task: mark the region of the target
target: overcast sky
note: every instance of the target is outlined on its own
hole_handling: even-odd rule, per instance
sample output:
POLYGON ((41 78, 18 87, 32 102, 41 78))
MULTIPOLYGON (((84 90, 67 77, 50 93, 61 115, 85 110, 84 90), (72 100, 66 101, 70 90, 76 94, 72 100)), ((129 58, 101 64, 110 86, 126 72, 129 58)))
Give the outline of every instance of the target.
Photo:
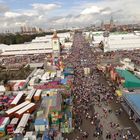
POLYGON ((68 26, 74 27, 77 26, 84 26, 94 24, 100 24, 103 19, 106 23, 110 21, 111 16, 112 16, 115 22, 118 23, 140 23, 140 0, 57 0, 4 0, 0 0, 0 25, 1 29, 12 28, 17 28, 21 26, 34 26, 46 28, 62 28, 68 26))

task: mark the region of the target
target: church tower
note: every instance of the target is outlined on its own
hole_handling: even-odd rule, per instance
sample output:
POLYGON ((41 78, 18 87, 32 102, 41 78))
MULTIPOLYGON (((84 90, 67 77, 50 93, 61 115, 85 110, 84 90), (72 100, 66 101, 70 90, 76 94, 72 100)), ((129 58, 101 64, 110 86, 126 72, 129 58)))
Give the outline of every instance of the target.
POLYGON ((59 53, 60 55, 60 41, 58 35, 57 37, 57 32, 55 30, 52 38, 52 46, 54 53, 59 53))
POLYGON ((104 39, 103 44, 104 42, 104 52, 106 52, 110 50, 109 41, 109 32, 108 31, 104 31, 103 35, 104 39))
POLYGON ((110 22, 110 28, 113 28, 114 22, 113 17, 111 15, 110 22))
POLYGON ((52 44, 53 53, 52 54, 53 65, 57 65, 59 61, 60 53, 60 40, 58 36, 57 37, 57 33, 55 30, 51 40, 52 44))

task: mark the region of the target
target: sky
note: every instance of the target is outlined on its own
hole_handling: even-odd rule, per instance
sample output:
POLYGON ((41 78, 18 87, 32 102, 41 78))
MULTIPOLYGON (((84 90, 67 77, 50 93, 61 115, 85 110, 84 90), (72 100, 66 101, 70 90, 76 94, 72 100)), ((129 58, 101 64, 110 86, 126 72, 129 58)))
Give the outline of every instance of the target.
POLYGON ((18 28, 22 26, 32 26, 46 28, 54 28, 59 29, 57 28, 72 27, 80 27, 87 26, 95 24, 100 25, 103 20, 105 24, 106 23, 109 23, 111 17, 113 17, 114 21, 116 24, 127 23, 140 23, 140 0, 0 0, 0 29, 14 29, 18 28))

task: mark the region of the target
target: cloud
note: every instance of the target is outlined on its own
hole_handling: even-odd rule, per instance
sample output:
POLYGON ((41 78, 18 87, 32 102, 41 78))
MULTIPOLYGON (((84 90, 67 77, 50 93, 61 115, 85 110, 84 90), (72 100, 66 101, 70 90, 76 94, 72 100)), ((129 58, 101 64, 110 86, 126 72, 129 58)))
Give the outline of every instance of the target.
POLYGON ((69 16, 64 16, 57 19, 51 21, 53 24, 54 25, 58 27, 62 27, 62 25, 77 26, 87 25, 96 24, 101 24, 101 22, 103 19, 105 23, 109 23, 110 18, 113 17, 113 18, 116 23, 116 24, 121 23, 127 24, 128 23, 135 23, 140 22, 140 10, 138 5, 140 5, 140 1, 136 0, 122 0, 124 1, 116 0, 104 0, 100 1, 91 3, 84 3, 81 5, 77 6, 78 8, 77 13, 74 13, 69 16))
POLYGON ((37 16, 40 14, 36 11, 32 9, 30 10, 17 10, 16 12, 21 14, 22 15, 30 17, 37 16))
POLYGON ((43 10, 44 12, 45 10, 49 11, 62 7, 58 4, 45 4, 39 3, 35 3, 33 4, 32 5, 33 9, 41 11, 43 10))
POLYGON ((18 28, 22 25, 32 26, 45 27, 49 28, 50 27, 60 28, 68 26, 85 26, 93 24, 100 24, 103 19, 104 23, 109 23, 111 16, 113 17, 114 21, 118 21, 115 23, 136 23, 140 22, 140 7, 139 9, 140 1, 138 0, 103 0, 95 1, 91 2, 91 0, 79 0, 74 3, 75 4, 68 5, 68 8, 65 4, 59 3, 52 3, 48 4, 42 3, 35 3, 31 4, 29 9, 20 9, 12 10, 5 5, 5 3, 0 3, 0 20, 1 18, 0 27, 3 28, 18 28))
POLYGON ((14 12, 7 12, 3 15, 5 15, 5 17, 9 18, 13 18, 21 16, 21 14, 14 12))
POLYGON ((112 13, 112 11, 110 7, 107 7, 101 10, 100 11, 101 14, 104 15, 108 15, 112 13))
POLYGON ((6 9, 8 10, 2 10, 3 12, 4 13, 0 14, 0 18, 1 20, 0 24, 1 28, 19 28, 21 26, 32 26, 45 27, 47 22, 48 22, 49 18, 48 20, 48 15, 56 9, 60 7, 60 4, 45 4, 39 3, 35 3, 30 6, 32 6, 31 9, 22 9, 10 10, 6 9))
POLYGON ((105 15, 110 15, 111 13, 111 11, 107 10, 109 11, 104 11, 100 14, 105 15))
POLYGON ((85 9, 80 13, 84 15, 89 14, 93 14, 100 13, 101 8, 97 6, 92 6, 90 7, 89 7, 85 9))
MULTIPOLYGON (((0 13, 5 13, 3 12, 9 11, 9 7, 6 5, 2 3, 0 3, 0 13)), ((0 2, 2 2, 1 0, 0 2)))

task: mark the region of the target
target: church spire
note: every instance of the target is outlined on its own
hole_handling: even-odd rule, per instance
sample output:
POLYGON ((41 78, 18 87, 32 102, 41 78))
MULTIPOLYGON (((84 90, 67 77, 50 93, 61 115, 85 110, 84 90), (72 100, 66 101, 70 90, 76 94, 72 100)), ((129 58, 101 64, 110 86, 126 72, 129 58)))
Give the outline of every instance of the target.
POLYGON ((110 26, 113 26, 114 23, 113 18, 111 15, 110 22, 110 26))
POLYGON ((53 34, 53 37, 51 38, 59 38, 57 35, 56 29, 53 34))

